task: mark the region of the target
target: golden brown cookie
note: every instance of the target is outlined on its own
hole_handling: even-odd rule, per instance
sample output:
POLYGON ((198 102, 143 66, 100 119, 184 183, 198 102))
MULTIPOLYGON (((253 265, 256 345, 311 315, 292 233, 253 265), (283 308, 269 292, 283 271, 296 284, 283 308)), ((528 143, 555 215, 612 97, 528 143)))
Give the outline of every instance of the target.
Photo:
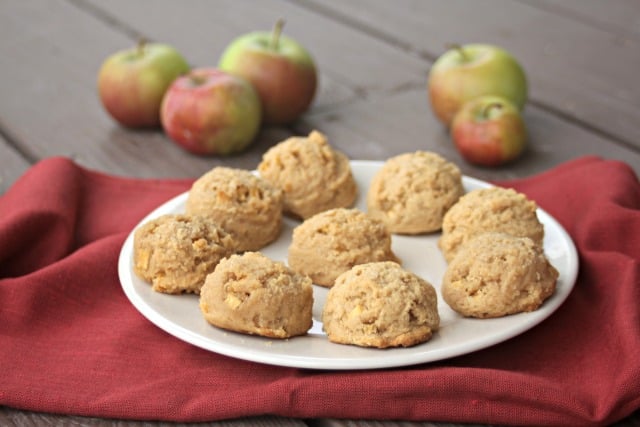
POLYGON ((161 216, 142 225, 134 233, 134 271, 140 277, 150 282, 153 290, 165 293, 199 293, 207 274, 211 273, 220 260, 234 253, 236 244, 230 235, 206 217, 173 214, 161 216))
POLYGON ((216 167, 196 180, 190 189, 186 203, 186 213, 191 214, 197 214, 209 217, 232 235, 236 242, 238 251, 245 251, 258 250, 270 243, 278 237, 281 229, 283 196, 281 190, 246 170, 223 167, 216 167))
POLYGON ((344 207, 351 207, 357 195, 357 187, 353 176, 348 158, 342 153, 332 148, 323 134, 317 131, 312 131, 308 137, 291 137, 269 149, 263 156, 262 162, 258 165, 258 170, 261 176, 275 186, 282 189, 284 193, 284 211, 305 219, 319 212, 333 208, 344 207))
POLYGON ((333 287, 329 290, 323 311, 323 327, 330 341, 337 343, 379 348, 412 346, 427 341, 439 327, 439 318, 436 292, 431 284, 416 275, 405 270, 395 262, 379 262, 358 265, 338 277, 333 287))
POLYGON ((374 177, 369 188, 367 196, 367 210, 370 215, 383 221, 391 233, 415 234, 438 231, 441 227, 444 215, 448 210, 464 193, 461 173, 457 166, 434 153, 418 151, 396 156, 388 159, 374 177))
POLYGON ((241 255, 234 255, 221 261, 212 274, 208 275, 200 295, 200 308, 206 320, 214 326, 237 332, 274 338, 286 338, 306 334, 312 324, 313 293, 311 280, 307 277, 293 272, 282 263, 273 261, 258 252, 247 252, 241 255))
POLYGON ((544 301, 554 293, 558 276, 558 272, 547 260, 540 245, 525 237, 517 237, 502 233, 485 233, 479 235, 464 245, 449 264, 444 276, 441 291, 444 300, 454 310, 464 316, 482 318, 489 318, 536 310, 541 306, 544 301))
POLYGON ((498 187, 475 190, 464 195, 446 214, 443 221, 443 229, 438 244, 446 260, 450 261, 463 244, 480 233, 492 231, 505 233, 520 237, 529 237, 537 244, 542 245, 544 234, 544 229, 536 214, 537 205, 523 194, 511 189, 498 187))
POLYGON ((391 249, 391 237, 382 222, 375 219, 356 209, 336 208, 319 213, 306 220, 294 229, 290 246, 288 252, 288 263, 292 269, 302 274, 308 275, 316 284, 329 287, 333 285, 335 278, 355 265, 369 262, 380 261, 397 260, 391 249))

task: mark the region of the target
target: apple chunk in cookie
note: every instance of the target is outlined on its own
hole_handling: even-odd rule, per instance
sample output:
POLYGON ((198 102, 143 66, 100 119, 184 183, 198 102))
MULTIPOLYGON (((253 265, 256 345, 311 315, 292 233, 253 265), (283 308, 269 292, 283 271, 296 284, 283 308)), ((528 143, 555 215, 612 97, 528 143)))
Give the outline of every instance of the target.
POLYGON ((395 262, 375 262, 356 266, 339 276, 327 296, 322 316, 324 329, 330 341, 337 343, 379 348, 398 347, 407 347, 428 341, 439 328, 440 320, 437 307, 437 295, 433 286, 425 280, 410 272, 405 270, 395 262))
POLYGON ((284 211, 296 216, 305 219, 323 211, 334 208, 346 208, 352 205, 357 195, 357 186, 352 173, 349 160, 344 154, 330 146, 325 135, 317 131, 313 131, 306 137, 291 137, 269 149, 263 156, 262 160, 258 167, 261 177, 283 190, 284 194, 284 211))
POLYGON ((221 261, 213 272, 207 277, 200 294, 200 308, 206 320, 213 325, 225 329, 243 333, 274 338, 286 338, 306 334, 312 325, 313 290, 311 280, 306 276, 295 273, 280 262, 274 261, 257 252, 247 252, 241 255, 234 255, 221 261))

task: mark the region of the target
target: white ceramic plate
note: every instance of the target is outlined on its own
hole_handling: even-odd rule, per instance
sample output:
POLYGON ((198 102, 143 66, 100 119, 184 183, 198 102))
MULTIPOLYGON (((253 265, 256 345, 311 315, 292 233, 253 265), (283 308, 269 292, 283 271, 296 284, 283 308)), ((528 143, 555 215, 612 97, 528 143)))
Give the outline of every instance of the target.
MULTIPOLYGON (((328 289, 314 285, 314 325, 307 335, 284 340, 271 339, 234 333, 213 327, 205 321, 199 309, 197 295, 167 295, 152 291, 150 285, 136 276, 133 271, 133 233, 125 240, 119 259, 119 276, 125 293, 133 305, 150 321, 173 336, 204 349, 236 358, 274 365, 316 369, 371 369, 403 366, 440 360, 468 353, 497 344, 522 333, 538 324, 554 312, 565 300, 573 288, 578 270, 578 260, 575 247, 571 239, 559 223, 543 210, 539 210, 538 215, 545 228, 544 246, 547 257, 560 273, 556 292, 537 311, 493 319, 473 319, 463 318, 449 308, 438 293, 438 306, 441 319, 440 330, 427 342, 413 347, 381 350, 330 343, 322 330, 321 313, 328 289)), ((437 246, 440 233, 420 236, 392 236, 393 250, 402 261, 404 267, 429 281, 439 290, 446 264, 437 246)), ((365 197, 371 179, 383 162, 352 161, 352 167, 360 192, 355 206, 366 211, 365 197)), ((278 240, 261 251, 274 260, 286 262, 287 252, 292 230, 299 222, 285 217, 282 232, 278 240)), ((149 214, 141 223, 164 214, 183 212, 187 194, 185 193, 167 202, 149 214)), ((467 191, 491 186, 485 182, 464 176, 463 183, 467 191)))

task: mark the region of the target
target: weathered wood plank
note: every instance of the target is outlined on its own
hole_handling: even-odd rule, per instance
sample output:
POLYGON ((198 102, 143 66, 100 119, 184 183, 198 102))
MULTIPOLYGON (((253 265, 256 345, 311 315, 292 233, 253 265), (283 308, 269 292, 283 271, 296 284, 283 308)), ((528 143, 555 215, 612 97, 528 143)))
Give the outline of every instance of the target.
POLYGON ((6 192, 15 181, 30 167, 30 163, 25 159, 0 136, 0 195, 6 192))
POLYGON ((9 1, 0 3, 0 56, 5 66, 0 67, 0 122, 18 141, 30 158, 39 159, 55 155, 62 155, 76 159, 80 164, 110 173, 142 177, 189 177, 198 176, 218 164, 249 168, 256 167, 265 148, 290 135, 289 130, 282 128, 266 129, 246 154, 224 158, 197 157, 186 152, 174 144, 160 131, 132 131, 121 128, 110 119, 100 105, 96 89, 97 72, 106 55, 133 43, 128 37, 68 2, 29 2, 9 1))
POLYGON ((397 421, 386 421, 364 420, 352 420, 330 419, 321 419, 311 425, 314 427, 481 427, 485 425, 477 424, 442 423, 437 422, 419 422, 397 421))
POLYGON ((381 0, 358 0, 349 2, 306 0, 302 3, 318 12, 358 27, 373 36, 432 59, 441 54, 447 43, 485 42, 500 45, 512 52, 522 63, 529 77, 531 98, 537 104, 577 121, 587 128, 619 139, 629 145, 640 148, 640 86, 635 84, 640 56, 637 40, 621 40, 618 33, 528 5, 506 0, 489 0, 482 2, 408 0, 400 3, 381 0))
POLYGON ((192 423, 182 423, 104 419, 89 417, 71 416, 24 411, 0 406, 0 425, 7 427, 39 427, 46 425, 65 427, 85 426, 90 427, 250 427, 306 427, 305 423, 300 420, 271 416, 255 417, 212 422, 192 423))
POLYGON ((615 0, 611 1, 591 0, 565 0, 561 1, 553 0, 519 0, 535 7, 545 9, 554 14, 563 15, 571 19, 582 21, 588 25, 597 27, 601 27, 619 34, 620 42, 627 43, 631 43, 634 41, 625 39, 633 38, 637 42, 640 36, 640 9, 636 0, 615 0))
MULTIPOLYGON (((104 2, 97 0, 82 0, 123 25, 134 27, 153 40, 170 40, 181 50, 187 53, 190 60, 199 65, 216 65, 220 54, 232 39, 247 32, 259 30, 269 31, 277 19, 281 17, 287 21, 284 32, 297 40, 309 49, 316 61, 321 73, 321 87, 325 78, 329 78, 358 92, 370 90, 390 90, 411 82, 422 82, 428 66, 424 61, 403 52, 383 41, 373 39, 366 34, 302 7, 296 3, 277 0, 262 0, 259 8, 251 2, 240 2, 232 0, 220 0, 214 3, 204 0, 190 0, 188 7, 170 0, 153 1, 153 13, 150 13, 150 3, 119 0, 104 2)), ((316 104, 322 106, 335 101, 326 101, 322 92, 316 104)))
POLYGON ((460 166, 465 174, 488 180, 510 179, 534 174, 581 155, 592 154, 607 158, 623 160, 629 164, 640 174, 640 153, 612 143, 606 139, 567 122, 532 105, 525 109, 525 118, 530 134, 529 148, 520 160, 500 168, 483 168, 466 164, 455 149, 447 132, 431 113, 424 91, 420 89, 412 89, 390 96, 380 97, 334 109, 330 112, 309 115, 304 120, 304 131, 314 128, 323 130, 328 136, 331 143, 347 153, 351 158, 383 160, 390 156, 419 149, 437 152, 460 166))

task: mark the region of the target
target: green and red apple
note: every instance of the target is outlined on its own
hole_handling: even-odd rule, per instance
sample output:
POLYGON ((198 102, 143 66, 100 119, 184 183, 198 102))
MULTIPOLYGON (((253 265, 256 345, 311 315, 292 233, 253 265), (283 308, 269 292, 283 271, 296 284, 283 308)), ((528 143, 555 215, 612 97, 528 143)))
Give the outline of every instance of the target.
POLYGON ((464 159, 471 163, 484 166, 498 166, 512 161, 520 156, 527 144, 527 133, 525 123, 517 106, 506 98, 490 95, 476 98, 466 103, 454 117, 451 127, 452 138, 456 147, 464 159))
POLYGON ((497 46, 486 44, 468 44, 451 48, 436 60, 429 73, 428 84, 429 99, 436 117, 448 127, 457 111, 467 102, 479 96, 488 95, 495 95, 503 97, 509 100, 521 111, 527 101, 528 91, 526 75, 523 69, 516 59, 507 51, 497 46))
POLYGON ((127 127, 135 128, 160 126, 160 109, 163 97, 170 84, 179 76, 189 71, 190 67, 184 57, 174 48, 165 44, 148 44, 141 42, 137 47, 117 52, 106 59, 100 68, 97 85, 100 99, 107 112, 120 124, 127 127))
POLYGON ((161 112, 162 125, 168 136, 176 143, 192 153, 206 155, 225 155, 241 151, 252 143, 260 129, 262 113, 259 96, 253 86, 247 80, 214 68, 198 68, 176 79, 168 89, 162 103, 161 112))
POLYGON ((295 120, 308 109, 314 98, 317 85, 317 70, 312 56, 302 45, 293 39, 281 34, 283 21, 279 21, 272 32, 253 32, 240 36, 231 42, 220 57, 218 67, 223 70, 242 77, 251 82, 259 94, 262 104, 264 123, 275 125, 287 124, 295 120))

